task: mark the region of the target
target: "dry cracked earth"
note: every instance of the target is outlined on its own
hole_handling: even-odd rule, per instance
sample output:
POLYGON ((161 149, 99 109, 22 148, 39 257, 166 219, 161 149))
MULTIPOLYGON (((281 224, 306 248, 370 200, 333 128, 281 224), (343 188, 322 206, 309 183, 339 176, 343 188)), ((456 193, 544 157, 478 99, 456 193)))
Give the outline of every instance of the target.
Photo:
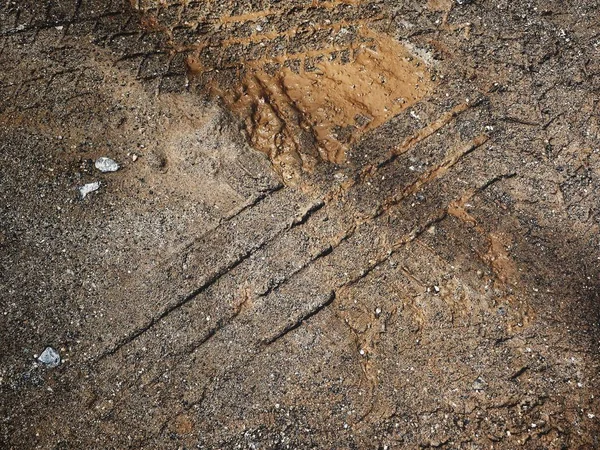
POLYGON ((317 448, 600 449, 600 21, 598 1, 419 0, 1 0, 0 9, 0 447, 10 449, 286 449, 317 448), (122 165, 116 173, 100 173, 93 165, 103 155, 122 165), (59 366, 49 367, 37 358, 49 346, 62 356, 59 366), (82 199, 78 187, 100 181, 100 188, 82 199))

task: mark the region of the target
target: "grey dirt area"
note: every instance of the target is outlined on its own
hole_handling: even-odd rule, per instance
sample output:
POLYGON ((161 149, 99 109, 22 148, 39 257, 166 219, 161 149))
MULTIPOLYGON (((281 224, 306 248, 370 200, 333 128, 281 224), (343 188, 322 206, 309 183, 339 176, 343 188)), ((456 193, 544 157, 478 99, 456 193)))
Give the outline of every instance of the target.
POLYGON ((600 1, 593 0, 0 0, 0 449, 600 449, 600 1))

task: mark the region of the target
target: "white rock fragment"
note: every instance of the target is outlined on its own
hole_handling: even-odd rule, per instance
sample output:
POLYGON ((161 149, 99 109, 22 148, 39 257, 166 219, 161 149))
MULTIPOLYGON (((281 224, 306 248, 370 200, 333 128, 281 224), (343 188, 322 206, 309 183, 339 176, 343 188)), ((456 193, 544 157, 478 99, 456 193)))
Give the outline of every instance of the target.
POLYGON ((100 182, 91 182, 93 183, 88 183, 80 187, 79 190, 82 197, 83 198, 84 198, 90 193, 97 191, 100 187, 100 182))
POLYGON ((37 359, 40 363, 50 368, 56 367, 61 363, 61 358, 59 354, 56 350, 51 347, 47 347, 37 359))
POLYGON ((113 172, 118 171, 120 167, 118 163, 112 159, 107 157, 99 157, 95 162, 95 168, 104 173, 109 172, 113 172))

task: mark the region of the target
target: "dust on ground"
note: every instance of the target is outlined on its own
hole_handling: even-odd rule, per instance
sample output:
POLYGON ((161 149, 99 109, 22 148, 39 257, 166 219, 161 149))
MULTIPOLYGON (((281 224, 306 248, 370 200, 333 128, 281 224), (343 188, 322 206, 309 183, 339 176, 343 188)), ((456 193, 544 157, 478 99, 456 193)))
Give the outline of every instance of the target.
POLYGON ((0 8, 0 271, 2 362, 0 369, 1 442, 9 448, 594 448, 599 446, 598 357, 600 130, 597 2, 565 2, 389 1, 72 1, 7 3, 0 8), (108 155, 122 166, 116 173, 99 173, 93 161, 108 155), (97 181, 101 188, 81 199, 79 187, 97 181))

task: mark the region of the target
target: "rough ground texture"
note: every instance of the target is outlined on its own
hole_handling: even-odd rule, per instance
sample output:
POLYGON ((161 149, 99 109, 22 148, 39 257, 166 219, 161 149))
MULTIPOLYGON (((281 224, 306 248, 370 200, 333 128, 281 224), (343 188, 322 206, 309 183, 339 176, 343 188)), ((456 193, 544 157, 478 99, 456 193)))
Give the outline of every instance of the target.
POLYGON ((2 0, 0 8, 0 440, 2 448, 482 448, 583 449, 600 447, 599 355, 600 249, 600 30, 598 1, 307 1, 248 1, 2 0), (60 366, 48 369, 35 359, 49 345, 63 357, 60 366), (93 167, 95 158, 107 155, 122 164, 119 172, 102 174, 93 167), (101 188, 82 200, 77 187, 100 180, 101 188))

